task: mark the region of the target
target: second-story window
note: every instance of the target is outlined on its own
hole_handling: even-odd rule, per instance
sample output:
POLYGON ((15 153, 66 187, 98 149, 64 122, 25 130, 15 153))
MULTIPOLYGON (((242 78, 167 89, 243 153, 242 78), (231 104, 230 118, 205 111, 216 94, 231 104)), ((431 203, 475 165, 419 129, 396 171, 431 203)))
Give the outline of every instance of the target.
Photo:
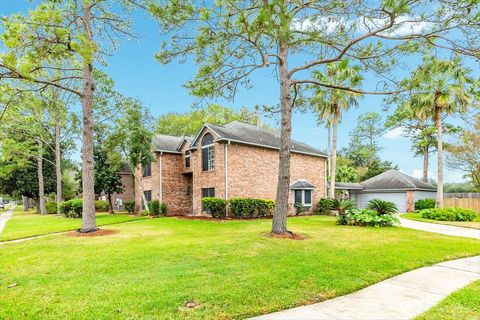
POLYGON ((148 164, 144 166, 143 167, 143 177, 150 177, 151 175, 151 163, 148 164))
POLYGON ((185 153, 185 167, 188 168, 190 167, 190 151, 187 150, 185 153))
POLYGON ((212 134, 208 133, 206 134, 205 134, 202 140, 202 170, 205 171, 210 171, 214 170, 215 162, 215 158, 214 147, 213 138, 212 134))

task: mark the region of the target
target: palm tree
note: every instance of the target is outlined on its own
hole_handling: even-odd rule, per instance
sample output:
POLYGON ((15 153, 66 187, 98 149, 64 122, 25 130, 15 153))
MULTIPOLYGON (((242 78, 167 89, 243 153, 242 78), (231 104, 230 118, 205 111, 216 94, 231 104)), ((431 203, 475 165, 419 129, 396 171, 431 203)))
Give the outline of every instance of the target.
MULTIPOLYGON (((311 100, 319 119, 327 122, 327 124, 331 123, 333 127, 333 134, 331 148, 330 182, 329 197, 334 199, 336 171, 337 149, 337 133, 338 125, 341 119, 343 112, 347 110, 352 106, 357 106, 360 94, 354 93, 346 90, 325 88, 314 86, 314 95, 311 100)), ((358 66, 349 67, 349 60, 344 60, 337 63, 328 64, 325 72, 313 71, 313 77, 323 82, 342 87, 357 88, 361 85, 363 78, 360 74, 361 68, 358 66)))
POLYGON ((456 113, 465 113, 472 99, 471 92, 468 87, 472 82, 469 76, 470 70, 462 66, 461 61, 457 58, 450 60, 441 60, 434 57, 425 57, 422 65, 418 67, 409 81, 412 89, 410 99, 411 103, 419 117, 423 117, 426 114, 433 118, 436 127, 437 135, 438 167, 438 182, 436 202, 438 208, 443 208, 443 125, 442 120, 444 116, 456 113))

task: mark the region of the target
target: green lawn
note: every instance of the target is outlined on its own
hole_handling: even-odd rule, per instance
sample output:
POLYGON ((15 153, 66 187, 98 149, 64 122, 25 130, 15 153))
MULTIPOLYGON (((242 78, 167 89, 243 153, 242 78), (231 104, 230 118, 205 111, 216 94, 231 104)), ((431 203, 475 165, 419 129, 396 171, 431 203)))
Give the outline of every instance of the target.
POLYGON ((449 320, 467 320, 480 319, 480 281, 477 281, 451 294, 434 307, 416 318, 416 320, 434 320, 438 319, 449 320))
POLYGON ((465 227, 469 228, 480 229, 480 215, 477 215, 477 218, 473 221, 442 221, 422 218, 420 213, 404 213, 406 214, 401 214, 401 217, 412 220, 441 224, 456 226, 461 227, 465 227))
POLYGON ((265 237, 271 226, 271 220, 235 221, 222 222, 185 220, 174 218, 147 219, 108 227, 118 230, 118 234, 96 238, 69 237, 58 234, 21 243, 8 244, 0 247, 0 319, 220 319, 243 318, 319 301, 351 292, 406 271, 445 260, 480 254, 480 241, 464 238, 450 237, 401 228, 370 228, 337 226, 333 218, 316 216, 289 218, 289 228, 305 235, 308 239, 301 241, 265 237), (192 300, 199 305, 191 310, 183 306, 192 300), (18 283, 16 287, 7 289, 7 284, 18 283))
MULTIPOLYGON (((3 231, 0 235, 0 241, 4 241, 17 239, 39 235, 50 233, 79 229, 81 225, 81 219, 76 219, 66 218, 56 215, 50 215, 44 216, 37 214, 32 210, 24 213, 20 207, 16 207, 13 216, 7 223, 3 231)), ((99 213, 97 216, 97 224, 99 226, 119 223, 139 219, 143 219, 143 217, 130 216, 125 214, 117 214, 99 213)))

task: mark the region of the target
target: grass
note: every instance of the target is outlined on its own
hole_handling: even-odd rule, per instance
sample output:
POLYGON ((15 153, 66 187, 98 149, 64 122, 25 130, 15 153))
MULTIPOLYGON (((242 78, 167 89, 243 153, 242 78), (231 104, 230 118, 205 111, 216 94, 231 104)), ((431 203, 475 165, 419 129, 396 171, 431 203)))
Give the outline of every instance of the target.
MULTIPOLYGON (((22 207, 18 206, 14 208, 14 214, 11 219, 7 222, 3 231, 0 235, 0 241, 5 241, 52 233, 79 229, 81 225, 81 219, 76 219, 66 218, 56 215, 49 215, 43 216, 35 213, 35 209, 25 212, 22 211, 22 207)), ((139 219, 143 219, 143 217, 136 217, 123 214, 119 214, 97 213, 97 225, 100 226, 119 223, 139 219)))
POLYGON ((480 254, 480 240, 445 236, 402 228, 370 228, 338 226, 332 217, 290 217, 289 228, 306 236, 306 240, 298 241, 265 237, 271 226, 271 220, 235 221, 222 222, 186 220, 174 218, 147 219, 109 227, 120 232, 115 235, 91 238, 68 237, 63 235, 54 235, 25 242, 3 245, 0 249, 0 319, 239 319, 320 301, 355 291, 389 277, 423 266, 451 259, 480 254), (190 301, 197 303, 197 307, 190 309, 183 306, 190 301), (16 287, 6 289, 10 283, 18 283, 16 287))
POLYGON ((401 214, 401 217, 408 219, 417 221, 433 223, 463 227, 476 229, 480 229, 480 215, 477 215, 476 219, 473 221, 442 221, 422 218, 420 213, 404 213, 406 214, 401 214))
POLYGON ((477 281, 453 293, 448 296, 437 305, 431 309, 416 318, 415 320, 434 320, 438 319, 449 320, 465 320, 480 319, 480 281, 477 281))

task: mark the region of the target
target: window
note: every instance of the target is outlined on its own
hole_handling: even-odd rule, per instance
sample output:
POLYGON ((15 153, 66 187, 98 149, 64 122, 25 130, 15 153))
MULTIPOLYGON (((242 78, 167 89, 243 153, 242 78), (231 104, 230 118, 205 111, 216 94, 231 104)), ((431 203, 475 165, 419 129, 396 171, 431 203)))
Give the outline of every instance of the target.
POLYGON ((206 134, 205 134, 202 140, 202 170, 205 171, 210 171, 214 170, 215 157, 213 140, 213 136, 209 133, 208 133, 206 134))
POLYGON ((213 188, 202 188, 202 198, 207 197, 214 197, 215 195, 215 189, 213 188))
POLYGON ((185 153, 185 167, 188 168, 190 167, 190 151, 187 150, 185 153))
POLYGON ((312 204, 312 190, 308 189, 300 189, 296 190, 293 190, 293 192, 294 204, 299 203, 306 207, 310 207, 312 204))
POLYGON ((143 177, 150 177, 151 175, 151 163, 150 163, 145 166, 143 166, 143 177))
POLYGON ((144 191, 144 193, 146 201, 152 201, 152 191, 150 190, 146 191, 144 191))

